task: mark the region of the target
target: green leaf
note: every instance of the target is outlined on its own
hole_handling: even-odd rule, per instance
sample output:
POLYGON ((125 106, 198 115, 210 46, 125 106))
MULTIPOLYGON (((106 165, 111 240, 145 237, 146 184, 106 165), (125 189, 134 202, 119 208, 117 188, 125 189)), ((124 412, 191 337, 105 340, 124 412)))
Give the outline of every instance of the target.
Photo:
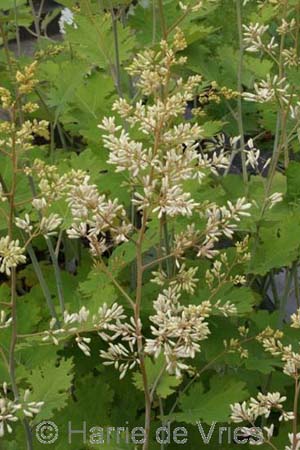
POLYGON ((31 374, 27 377, 27 381, 33 389, 32 395, 30 397, 31 401, 44 401, 45 403, 40 413, 37 417, 39 421, 51 418, 53 415, 55 410, 61 410, 66 405, 70 395, 70 391, 73 375, 73 363, 72 359, 61 361, 58 367, 53 361, 48 361, 46 362, 38 368, 34 369, 31 374))
POLYGON ((92 269, 92 271, 88 274, 87 279, 80 284, 78 289, 82 299, 85 303, 92 314, 97 312, 100 306, 105 303, 109 306, 116 300, 117 296, 116 291, 114 286, 108 277, 102 272, 99 266, 92 269))
MULTIPOLYGON (((70 26, 66 27, 67 32, 66 37, 76 52, 85 60, 91 64, 105 69, 109 69, 114 65, 115 57, 114 38, 111 23, 111 18, 109 14, 94 15, 88 14, 87 16, 76 14, 74 20, 76 27, 70 26)), ((124 27, 118 22, 117 26, 118 30, 119 58, 121 63, 129 59, 135 46, 135 39, 129 27, 124 27)))
POLYGON ((221 121, 208 121, 201 125, 201 127, 203 130, 202 135, 203 133, 203 137, 207 138, 215 136, 217 133, 221 131, 225 124, 225 122, 221 121))
MULTIPOLYGON (((178 387, 181 383, 182 379, 168 374, 165 369, 165 362, 162 356, 157 359, 153 361, 148 357, 145 361, 146 369, 150 391, 155 386, 155 391, 158 397, 165 399, 166 398, 174 393, 174 388, 178 387)), ((137 389, 144 392, 144 388, 142 376, 140 372, 133 373, 133 381, 137 389)))
POLYGON ((183 395, 180 404, 181 412, 173 414, 170 418, 179 422, 184 422, 194 424, 201 419, 206 423, 227 421, 230 413, 230 404, 243 400, 248 396, 245 383, 229 375, 223 376, 215 375, 210 381, 210 389, 206 392, 204 386, 201 382, 195 383, 190 389, 188 393, 183 395))
POLYGON ((293 213, 282 215, 280 222, 267 227, 263 227, 260 232, 258 245, 256 245, 255 240, 252 240, 252 258, 250 262, 248 272, 259 275, 264 275, 272 269, 278 269, 287 266, 297 259, 300 253, 300 219, 299 212, 295 212, 293 213))

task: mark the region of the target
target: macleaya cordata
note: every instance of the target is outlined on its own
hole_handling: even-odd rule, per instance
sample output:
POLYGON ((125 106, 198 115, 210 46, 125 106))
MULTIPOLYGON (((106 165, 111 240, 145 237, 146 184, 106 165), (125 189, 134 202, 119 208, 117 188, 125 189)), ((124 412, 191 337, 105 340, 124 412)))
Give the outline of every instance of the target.
MULTIPOLYGON (((28 173, 38 178, 39 194, 32 206, 39 210, 56 199, 65 198, 72 217, 72 223, 66 231, 70 239, 85 239, 95 262, 111 280, 119 293, 128 302, 129 312, 119 303, 101 305, 96 315, 91 313, 84 305, 77 314, 65 311, 60 324, 54 317, 42 338, 44 342, 51 341, 56 345, 70 335, 86 357, 91 355, 92 331, 107 343, 107 348, 99 353, 104 365, 113 365, 123 378, 132 369, 141 371, 145 398, 145 423, 146 441, 143 448, 148 449, 153 396, 147 377, 145 358, 164 358, 164 371, 180 379, 186 373, 195 373, 192 362, 201 350, 202 344, 210 335, 209 319, 211 315, 231 316, 237 313, 236 305, 227 300, 213 298, 227 281, 237 285, 245 284, 245 277, 231 274, 234 267, 248 261, 247 238, 235 244, 235 255, 233 265, 218 248, 219 239, 233 237, 241 218, 250 215, 251 204, 244 198, 220 206, 216 202, 195 200, 186 185, 188 181, 199 189, 206 176, 222 174, 229 164, 229 157, 223 148, 206 152, 199 151, 199 144, 203 131, 196 119, 197 109, 193 110, 195 118, 191 121, 184 121, 186 106, 201 92, 202 76, 196 75, 183 79, 176 72, 187 60, 180 53, 187 45, 181 29, 176 29, 171 43, 161 40, 158 50, 145 50, 137 55, 127 70, 140 93, 141 100, 130 102, 125 98, 118 99, 112 107, 117 116, 105 117, 99 127, 103 132, 103 142, 108 151, 108 163, 124 176, 124 187, 130 192, 137 222, 121 202, 102 193, 98 186, 92 183, 88 174, 81 171, 59 174, 54 166, 47 166, 38 159, 28 173), (134 293, 129 293, 120 285, 106 262, 106 254, 122 243, 131 243, 135 249, 136 280, 134 293), (213 263, 206 275, 206 282, 211 294, 205 301, 187 305, 184 297, 194 293, 198 282, 196 266, 190 268, 185 259, 186 252, 193 252, 196 258, 206 258, 213 263), (160 287, 161 291, 153 300, 153 312, 149 318, 151 325, 148 331, 142 321, 144 273, 153 270, 152 283, 160 287), (148 227, 153 221, 158 222, 162 235, 159 254, 147 263, 143 245, 148 227), (168 227, 173 220, 186 220, 186 225, 169 236, 168 227)), ((18 221, 18 226, 32 233, 28 217, 18 221)), ((53 217, 47 227, 51 233, 52 224, 59 226, 59 219, 53 217)))

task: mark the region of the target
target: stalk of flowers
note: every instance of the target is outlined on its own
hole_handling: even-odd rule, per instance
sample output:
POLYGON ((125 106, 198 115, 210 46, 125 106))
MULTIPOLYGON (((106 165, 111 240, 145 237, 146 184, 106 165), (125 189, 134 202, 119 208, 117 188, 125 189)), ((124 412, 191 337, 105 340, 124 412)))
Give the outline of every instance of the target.
MULTIPOLYGON (((274 330, 268 327, 255 338, 261 343, 265 350, 273 356, 280 359, 283 365, 282 369, 284 374, 290 377, 294 380, 294 397, 292 402, 294 406, 294 411, 286 411, 282 404, 288 399, 284 396, 277 392, 263 394, 261 391, 256 398, 252 398, 247 402, 231 404, 231 420, 236 423, 241 423, 245 422, 254 427, 257 420, 260 417, 270 418, 270 415, 273 410, 280 412, 278 421, 291 422, 291 430, 286 440, 290 442, 285 446, 285 450, 295 450, 299 449, 300 442, 298 430, 297 426, 298 422, 298 404, 300 393, 300 352, 294 350, 291 344, 285 345, 282 341, 284 335, 281 330, 274 330)), ((272 443, 276 423, 271 423, 260 430, 260 444, 264 443, 269 444, 272 448, 277 449, 276 445, 272 443)), ((290 328, 300 328, 300 307, 291 317, 290 328)), ((249 431, 249 427, 244 429, 249 431)))
MULTIPOLYGON (((68 231, 69 238, 88 238, 93 258, 100 259, 109 246, 131 239, 136 247, 137 277, 135 299, 129 299, 134 311, 134 316, 105 325, 107 330, 98 329, 100 337, 108 342, 108 349, 100 354, 107 364, 115 366, 123 379, 127 371, 138 366, 143 375, 146 413, 145 428, 149 433, 150 423, 151 400, 144 360, 146 354, 156 357, 162 352, 166 362, 165 370, 179 377, 191 368, 189 363, 201 350, 201 342, 210 334, 207 319, 213 309, 226 316, 237 313, 233 304, 218 301, 213 306, 208 302, 198 305, 182 306, 179 301, 182 290, 193 291, 197 282, 192 271, 179 263, 187 250, 193 248, 200 257, 213 258, 218 252, 214 246, 223 236, 232 237, 238 221, 249 214, 250 204, 243 198, 237 200, 236 205, 228 201, 227 207, 205 202, 199 205, 184 188, 185 180, 194 180, 200 184, 210 171, 216 174, 218 170, 228 166, 225 154, 206 156, 197 152, 197 141, 201 136, 201 127, 196 123, 180 123, 188 101, 192 100, 200 85, 202 78, 198 76, 190 77, 185 81, 172 75, 173 68, 185 62, 185 58, 177 57, 177 52, 185 48, 186 44, 181 32, 177 29, 172 43, 161 42, 159 51, 148 50, 137 55, 128 70, 135 79, 141 94, 147 97, 147 103, 140 101, 133 105, 125 99, 116 100, 113 109, 127 125, 126 129, 119 125, 116 118, 105 118, 100 126, 104 131, 104 143, 109 151, 109 163, 116 166, 116 172, 125 172, 129 189, 134 189, 134 204, 141 215, 142 221, 141 227, 136 229, 131 222, 124 207, 116 200, 110 200, 85 178, 79 185, 70 186, 66 195, 74 223, 68 231), (144 263, 142 246, 148 222, 153 218, 163 221, 184 216, 206 223, 203 230, 192 221, 184 231, 176 234, 168 252, 163 251, 165 260, 173 255, 177 263, 177 269, 168 289, 164 290, 153 303, 154 313, 150 319, 152 323, 150 337, 144 335, 140 314, 142 298, 143 274, 147 267, 144 263)), ((73 329, 77 344, 86 355, 90 355, 89 338, 82 337, 80 330, 73 329)), ((60 333, 59 329, 51 331, 44 338, 56 341, 60 333)))
MULTIPOLYGON (((297 27, 296 17, 297 13, 295 5, 289 5, 285 2, 272 2, 272 6, 276 11, 275 21, 276 27, 275 29, 262 21, 262 23, 251 23, 248 25, 244 25, 244 42, 246 51, 254 53, 258 53, 262 56, 272 61, 273 65, 272 73, 268 75, 265 80, 260 80, 254 83, 254 93, 250 92, 246 92, 242 95, 246 101, 263 103, 270 102, 276 102, 279 108, 277 124, 275 134, 276 135, 275 144, 278 143, 278 148, 274 149, 273 160, 270 169, 270 179, 273 177, 280 152, 283 148, 285 157, 285 167, 287 167, 289 156, 289 144, 296 138, 295 130, 299 125, 299 118, 295 112, 297 110, 298 96, 298 87, 293 78, 289 79, 285 76, 288 72, 286 68, 298 67, 300 62, 298 50, 298 40, 295 31, 297 27), (289 132, 289 122, 291 122, 292 130, 296 120, 294 132, 289 132)), ((264 5, 262 3, 261 13, 263 18, 264 5)), ((267 190, 267 195, 271 194, 269 186, 267 190)))
MULTIPOLYGON (((13 82, 13 88, 11 92, 4 88, 0 88, 0 95, 3 109, 6 111, 8 119, 0 124, 1 141, 0 146, 0 151, 6 159, 11 175, 7 180, 5 175, 1 177, 1 201, 7 201, 7 212, 1 209, 0 214, 3 214, 7 227, 7 235, 0 238, 0 272, 5 274, 9 278, 10 290, 10 301, 7 305, 11 311, 8 319, 6 311, 1 311, 0 324, 1 329, 9 327, 10 341, 9 350, 1 348, 1 354, 8 367, 11 389, 12 401, 9 397, 6 382, 3 386, 3 394, 0 398, 0 435, 3 436, 5 432, 11 433, 13 423, 21 419, 24 426, 28 448, 31 448, 32 439, 29 420, 40 412, 43 402, 32 402, 28 401, 29 390, 25 391, 22 401, 19 388, 17 383, 16 372, 15 351, 17 343, 17 303, 18 299, 17 290, 17 268, 26 262, 26 248, 30 240, 22 242, 14 236, 16 223, 34 237, 38 233, 32 232, 32 226, 27 216, 24 220, 18 217, 19 205, 17 199, 19 178, 22 172, 27 152, 33 148, 34 136, 40 136, 45 139, 49 139, 48 122, 44 120, 24 120, 25 114, 30 114, 38 110, 38 105, 27 100, 27 95, 31 94, 38 82, 35 77, 37 63, 35 62, 16 72, 13 82)), ((40 233, 51 233, 58 224, 55 216, 46 219, 38 226, 40 233)), ((8 61, 12 73, 13 69, 8 61)))

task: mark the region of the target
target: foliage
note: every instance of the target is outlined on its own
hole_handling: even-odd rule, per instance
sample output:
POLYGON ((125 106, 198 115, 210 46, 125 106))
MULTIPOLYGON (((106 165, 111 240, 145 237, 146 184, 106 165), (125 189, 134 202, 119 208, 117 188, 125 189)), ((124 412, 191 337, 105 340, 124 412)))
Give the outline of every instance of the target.
POLYGON ((222 441, 214 427, 240 426, 246 449, 254 438, 263 448, 298 450, 300 445, 299 422, 300 367, 299 344, 300 312, 299 270, 300 242, 299 202, 300 198, 300 110, 299 95, 300 9, 298 0, 210 0, 179 2, 173 0, 133 1, 63 0, 49 12, 44 11, 42 2, 2 0, 0 7, 0 101, 0 448, 36 450, 44 448, 43 439, 57 449, 87 450, 101 444, 104 449, 175 449, 180 444, 194 450, 204 441, 207 449, 229 448, 238 443, 227 436, 222 441), (22 54, 22 38, 25 33, 34 39, 34 56, 22 54), (59 429, 58 437, 47 425, 39 435, 39 423, 52 421, 59 429), (51 27, 58 25, 61 39, 53 41, 51 27), (175 428, 182 427, 176 439, 175 428))

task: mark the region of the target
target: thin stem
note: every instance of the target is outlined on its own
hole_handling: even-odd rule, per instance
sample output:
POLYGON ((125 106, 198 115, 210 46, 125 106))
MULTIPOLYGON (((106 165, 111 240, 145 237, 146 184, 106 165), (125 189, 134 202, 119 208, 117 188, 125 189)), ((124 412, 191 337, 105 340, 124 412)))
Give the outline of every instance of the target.
MULTIPOLYGON (((159 406, 160 416, 163 417, 164 417, 164 411, 163 402, 161 398, 160 397, 158 398, 159 406)), ((165 448, 164 442, 163 440, 160 446, 161 450, 164 450, 165 448)), ((162 423, 161 421, 163 427, 165 423, 163 420, 162 423)))
POLYGON ((111 9, 112 25, 114 41, 115 57, 115 59, 116 87, 119 97, 123 97, 122 89, 121 84, 121 71, 120 60, 119 45, 118 32, 117 23, 117 19, 113 9, 112 7, 111 9))
POLYGON ((30 243, 27 247, 27 251, 30 257, 35 273, 37 277, 48 307, 51 317, 56 319, 56 323, 57 323, 59 327, 59 321, 58 316, 56 312, 52 297, 48 286, 46 282, 40 266, 33 248, 31 244, 30 243))
POLYGON ((225 355, 228 351, 229 350, 225 350, 222 352, 214 358, 208 363, 198 372, 194 375, 179 394, 170 410, 168 416, 172 415, 176 408, 183 394, 186 393, 193 383, 199 378, 201 374, 205 371, 212 365, 220 358, 225 355))
POLYGON ((155 391, 164 373, 166 368, 166 364, 164 364, 156 379, 153 384, 152 387, 150 394, 151 402, 153 401, 153 396, 154 398, 155 391))
POLYGON ((296 298, 297 304, 297 308, 300 308, 300 294, 298 272, 298 260, 295 264, 294 277, 295 296, 296 298))
POLYGON ((297 373, 297 377, 295 380, 295 390, 294 401, 293 410, 294 414, 293 427, 293 445, 292 450, 297 450, 298 446, 298 440, 297 436, 298 430, 298 406, 299 402, 300 386, 299 379, 297 373))
MULTIPOLYGON (((60 268, 59 267, 58 262, 52 242, 48 237, 45 237, 46 242, 48 250, 49 250, 51 260, 53 265, 56 284, 57 291, 60 305, 62 312, 63 314, 65 310, 63 288, 60 268)), ((37 195, 35 186, 33 178, 30 176, 28 176, 29 182, 30 187, 34 198, 36 198, 37 195)), ((51 311, 55 310, 55 309, 54 305, 52 305, 51 311)), ((51 296, 50 297, 50 302, 53 304, 53 302, 51 296)), ((40 217, 41 219, 41 213, 40 215, 39 213, 40 217)))
POLYGON ((165 19, 163 6, 163 2, 162 0, 158 0, 158 5, 160 20, 162 34, 164 39, 166 40, 168 36, 168 33, 165 19))
MULTIPOLYGON (((243 66, 244 50, 243 41, 242 18, 242 13, 241 0, 236 0, 237 22, 238 27, 239 43, 239 57, 238 61, 237 84, 237 89, 240 94, 237 99, 237 120, 240 138, 240 148, 244 149, 245 145, 244 130, 243 122, 242 105, 242 78, 243 66)), ((248 177, 246 164, 246 160, 244 151, 241 151, 242 170, 244 183, 247 192, 248 181, 248 177)))
POLYGON ((142 297, 143 275, 143 263, 142 256, 143 250, 142 250, 144 234, 146 229, 147 219, 147 214, 145 209, 143 213, 142 225, 139 234, 137 245, 136 257, 137 261, 137 281, 135 305, 134 315, 135 319, 137 339, 137 345, 140 363, 140 367, 143 383, 145 402, 145 441, 143 445, 143 450, 149 450, 149 441, 151 422, 151 407, 152 403, 150 393, 147 374, 146 370, 143 346, 143 339, 140 320, 140 313, 142 297))
POLYGON ((14 6, 15 20, 16 34, 17 50, 17 54, 19 58, 21 55, 21 45, 19 29, 18 22, 18 17, 17 4, 16 0, 14 0, 14 6))
POLYGON ((281 328, 284 322, 285 317, 286 313, 286 307, 290 291, 293 278, 293 270, 291 269, 286 268, 286 276, 285 287, 283 295, 280 301, 280 305, 279 320, 278 327, 281 328))
POLYGON ((32 0, 29 0, 29 4, 31 9, 34 21, 36 36, 38 40, 40 37, 40 30, 39 19, 38 14, 37 14, 32 0))
POLYGON ((143 266, 143 272, 151 267, 156 265, 170 258, 175 256, 175 254, 173 253, 169 253, 169 254, 162 256, 148 263, 143 266))
POLYGON ((57 257, 53 246, 50 238, 46 236, 45 238, 49 252, 50 256, 54 269, 57 291, 60 305, 62 313, 64 313, 65 309, 64 295, 63 290, 63 286, 60 267, 59 266, 57 257))
POLYGON ((169 256, 171 252, 169 238, 168 226, 166 214, 164 214, 161 220, 162 220, 162 223, 164 240, 166 255, 167 274, 169 278, 172 276, 172 267, 171 260, 169 256))
POLYGON ((11 313, 12 321, 11 334, 11 338, 9 352, 9 370, 12 388, 15 400, 18 400, 19 396, 16 382, 15 369, 15 350, 17 339, 17 315, 16 302, 17 298, 16 291, 16 270, 14 267, 11 272, 11 313))
MULTIPOLYGON (((16 267, 12 267, 11 272, 11 297, 10 301, 11 305, 11 318, 12 318, 10 343, 9 347, 8 364, 11 385, 15 401, 19 401, 19 395, 15 370, 15 352, 17 341, 17 328, 18 324, 17 319, 17 282, 16 267)), ((14 129, 11 141, 12 141, 11 151, 12 156, 11 160, 12 164, 12 177, 9 201, 9 215, 7 224, 9 240, 13 240, 13 230, 15 215, 15 199, 17 184, 17 178, 18 158, 16 144, 16 133, 14 129)), ((26 437, 27 450, 33 450, 32 435, 27 419, 23 419, 23 423, 26 437)), ((11 121, 14 125, 16 122, 16 110, 14 107, 11 114, 11 121)))
POLYGON ((152 0, 152 45, 154 45, 156 41, 156 0, 152 0))
POLYGON ((131 298, 126 292, 123 288, 113 276, 109 270, 108 269, 103 260, 100 261, 102 261, 101 268, 116 287, 124 297, 128 301, 130 305, 133 309, 135 308, 135 304, 131 298))

